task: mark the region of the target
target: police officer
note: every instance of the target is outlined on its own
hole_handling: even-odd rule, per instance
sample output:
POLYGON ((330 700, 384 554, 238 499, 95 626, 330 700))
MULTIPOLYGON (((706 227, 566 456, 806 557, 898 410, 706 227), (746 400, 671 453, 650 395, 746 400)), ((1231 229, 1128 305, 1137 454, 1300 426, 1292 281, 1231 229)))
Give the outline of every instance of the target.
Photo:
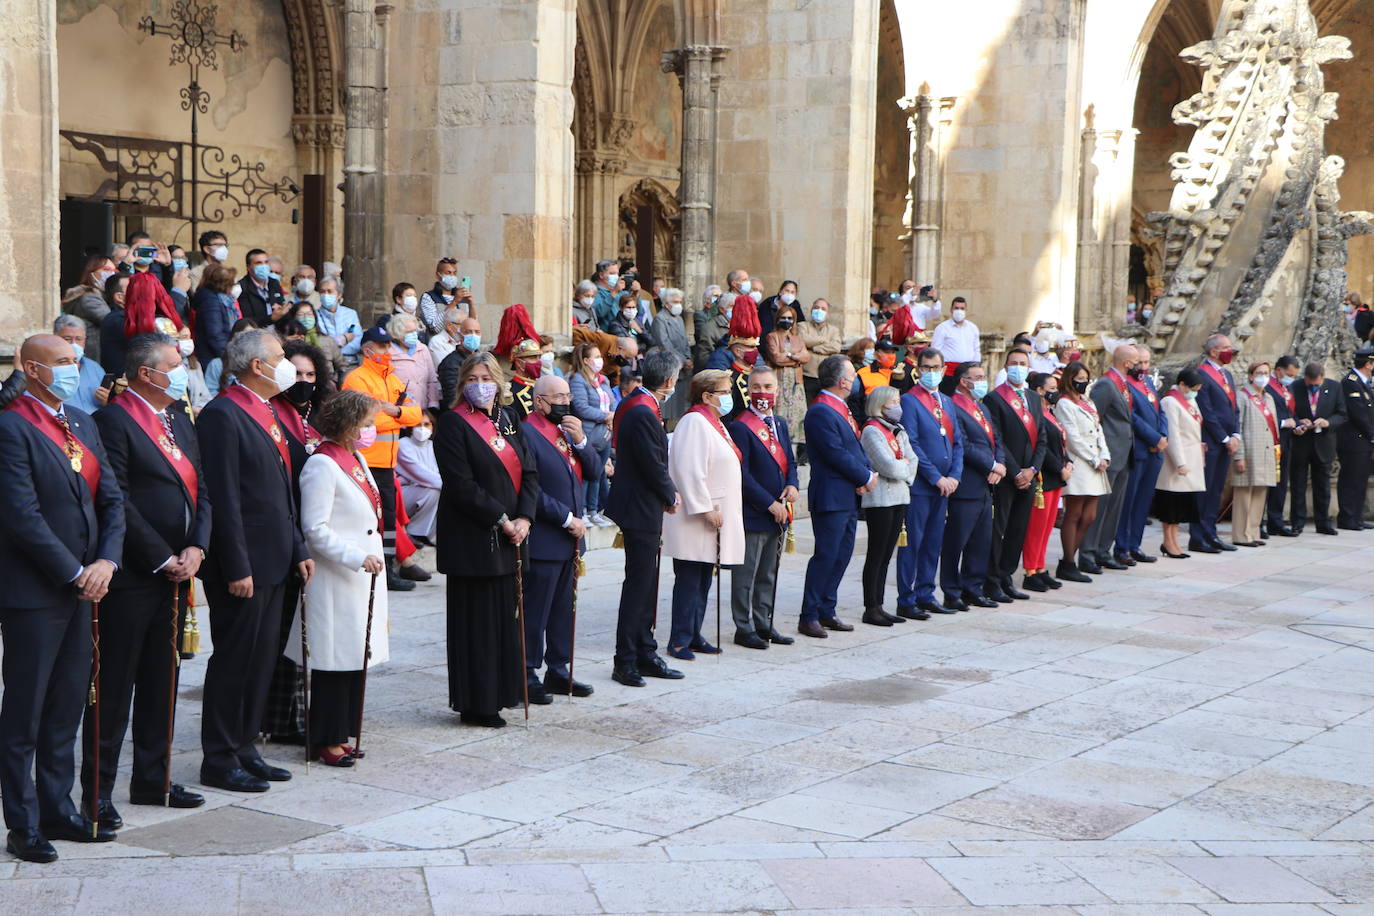
POLYGON ((1362 348, 1356 352, 1353 367, 1341 381, 1341 390, 1349 420, 1337 428, 1337 453, 1340 460, 1337 487, 1338 505, 1337 526, 1346 530, 1363 530, 1374 526, 1364 520, 1367 486, 1371 468, 1371 450, 1374 446, 1374 389, 1371 385, 1371 372, 1374 368, 1374 348, 1362 348))

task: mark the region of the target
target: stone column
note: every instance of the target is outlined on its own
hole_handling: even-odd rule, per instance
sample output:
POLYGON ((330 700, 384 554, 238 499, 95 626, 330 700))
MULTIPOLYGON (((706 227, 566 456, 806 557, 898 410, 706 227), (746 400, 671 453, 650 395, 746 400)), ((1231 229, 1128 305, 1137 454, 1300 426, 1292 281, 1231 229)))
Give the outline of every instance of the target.
POLYGON ((937 99, 929 93, 929 84, 923 84, 921 94, 903 99, 899 103, 908 114, 912 140, 909 200, 910 198, 911 275, 919 285, 940 285, 941 226, 943 215, 943 158, 942 139, 945 127, 949 124, 956 99, 951 97, 937 99))
POLYGON ((384 262, 385 208, 384 178, 380 163, 382 154, 385 74, 382 65, 381 34, 375 0, 348 0, 345 9, 345 109, 344 182, 345 230, 343 265, 346 298, 365 320, 375 313, 390 310, 384 262))
POLYGON ((1124 305, 1128 278, 1131 216, 1131 196, 1136 131, 1132 129, 1096 129, 1089 114, 1088 125, 1082 132, 1079 190, 1077 277, 1074 320, 1075 329, 1081 332, 1113 331, 1124 322, 1124 305))
POLYGON ((664 53, 662 66, 665 72, 677 72, 683 94, 683 115, 679 195, 681 212, 678 246, 678 277, 689 303, 696 303, 714 275, 712 252, 714 236, 714 196, 716 149, 716 114, 719 78, 715 68, 725 54, 725 48, 694 45, 664 53))

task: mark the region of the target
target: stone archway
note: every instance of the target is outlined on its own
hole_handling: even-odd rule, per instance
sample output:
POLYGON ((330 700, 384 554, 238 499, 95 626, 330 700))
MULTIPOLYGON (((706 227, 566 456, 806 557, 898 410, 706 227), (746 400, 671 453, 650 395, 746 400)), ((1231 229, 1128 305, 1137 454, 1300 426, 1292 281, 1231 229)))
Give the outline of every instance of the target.
POLYGON ((680 220, 680 209, 675 196, 661 183, 653 179, 643 179, 621 194, 619 201, 619 226, 626 243, 621 249, 620 255, 635 260, 643 277, 663 277, 669 287, 677 284, 677 232, 680 220))

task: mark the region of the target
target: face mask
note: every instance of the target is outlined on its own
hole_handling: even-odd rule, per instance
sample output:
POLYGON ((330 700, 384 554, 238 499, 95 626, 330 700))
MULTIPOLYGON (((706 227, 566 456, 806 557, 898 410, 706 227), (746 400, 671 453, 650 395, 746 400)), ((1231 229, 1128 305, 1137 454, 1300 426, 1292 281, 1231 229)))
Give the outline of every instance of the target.
POLYGON ((497 387, 495 382, 472 382, 465 385, 463 390, 465 398, 471 406, 485 409, 493 403, 496 395, 497 387))
POLYGON ((618 274, 609 274, 606 278, 607 286, 613 288, 618 284, 620 278, 618 274))
POLYGON ((1270 380, 1270 376, 1267 374, 1262 374, 1255 377, 1252 381, 1252 385, 1257 389, 1262 389, 1267 386, 1270 380))
POLYGON ((300 315, 297 319, 305 330, 310 331, 314 329, 316 325, 316 318, 312 315, 300 315))
POLYGON ((680 315, 683 309, 682 303, 674 303, 668 306, 669 314, 675 317, 680 315))
POLYGON ((1139 379, 1143 378, 1147 372, 1144 368, 1137 366, 1128 370, 1127 375, 1132 378, 1139 379))
POLYGON ((418 346, 419 340, 418 332, 412 331, 404 335, 403 340, 403 344, 407 349, 412 351, 418 346))
POLYGON ((900 301, 905 305, 909 304, 912 300, 912 295, 909 291, 901 294, 900 297, 900 301))
POLYGON ((524 375, 528 378, 538 378, 542 373, 543 365, 542 361, 524 361, 521 365, 521 369, 524 375))
POLYGON ((418 306, 418 298, 414 296, 406 296, 401 299, 400 307, 402 311, 408 314, 413 314, 418 306))
POLYGON ((235 283, 231 289, 230 294, 232 299, 236 300, 241 296, 242 290, 241 284, 235 283))
POLYGON ((740 358, 741 363, 746 366, 754 366, 758 359, 758 349, 749 349, 740 358))
POLYGON ((1023 385, 1028 376, 1029 371, 1028 367, 1020 365, 1013 365, 1006 367, 1007 377, 1008 381, 1017 386, 1023 385))
POLYGON ((1197 391, 1187 391, 1185 397, 1190 401, 1196 401, 1198 393, 1197 391))
POLYGON ((174 401, 179 401, 185 396, 189 382, 189 373, 185 367, 179 365, 169 372, 159 373, 166 376, 168 383, 166 387, 158 386, 166 395, 174 401))
POLYGON ((135 257, 134 263, 139 266, 150 266, 153 260, 154 259, 145 257, 135 257))
POLYGON ((62 401, 66 401, 75 396, 79 388, 80 376, 80 369, 75 363, 50 367, 40 363, 38 365, 48 368, 52 374, 52 380, 46 387, 53 396, 62 401))
POLYGON ((561 424, 564 419, 571 413, 571 407, 569 404, 550 404, 549 407, 548 419, 556 425, 561 424))
POLYGON ((595 296, 586 296, 588 297, 583 297, 579 300, 583 307, 590 309, 595 305, 595 296))
POLYGON ((462 347, 470 352, 475 352, 480 348, 481 342, 480 334, 475 333, 467 333, 462 336, 462 347))
POLYGON ((777 328, 784 330, 790 330, 794 325, 794 320, 790 318, 785 318, 777 321, 777 328))
POLYGON ((631 321, 634 320, 637 314, 637 309, 631 308, 622 310, 622 314, 627 321, 631 321))
POLYGON ((1080 360, 1082 355, 1081 351, 1077 350, 1073 350, 1066 353, 1066 362, 1074 362, 1080 360))
POLYGON ((188 261, 183 258, 173 258, 171 264, 173 271, 178 272, 188 268, 188 261))
POLYGON ((902 409, 900 403, 893 403, 885 406, 882 412, 884 417, 893 423, 900 423, 902 418, 902 409))
POLYGON ((1060 398, 1060 394, 1057 390, 1052 392, 1048 392, 1044 395, 1045 401, 1051 405, 1056 404, 1060 398))
POLYGON ((93 284, 95 288, 103 290, 109 278, 116 275, 117 271, 99 271, 93 277, 93 284))
POLYGON ((962 309, 954 309, 951 314, 953 319, 956 323, 961 323, 965 320, 966 314, 966 310, 962 309))
POLYGON ((269 272, 269 276, 271 280, 275 280, 280 284, 282 277, 280 273, 274 272, 269 272))
POLYGON ((365 450, 370 448, 375 444, 377 436, 377 430, 375 425, 370 425, 359 430, 357 438, 355 442, 355 448, 359 450, 365 450))
POLYGON ((1088 389, 1088 381, 1075 381, 1071 383, 1074 391, 1080 394, 1084 394, 1088 389))
POLYGON ((229 250, 226 245, 220 244, 211 249, 210 255, 212 258, 221 263, 225 262, 229 255, 229 250))
POLYGON ((811 318, 814 323, 824 323, 827 317, 827 311, 824 309, 816 308, 811 311, 811 318))
POLYGON ((260 283, 266 283, 270 278, 271 273, 270 268, 266 263, 260 263, 252 267, 252 276, 260 283))
POLYGON ((1142 318, 1147 322, 1151 317, 1153 313, 1153 309, 1145 309, 1141 311, 1142 318))
POLYGON ((440 284, 444 290, 453 290, 457 288, 459 281, 457 274, 449 274, 440 276, 440 284))
POLYGON ((375 351, 366 358, 381 367, 389 367, 391 363, 391 352, 387 350, 375 351))
POLYGON ((587 361, 587 365, 591 369, 593 373, 600 373, 604 366, 604 360, 600 356, 587 361))
POLYGON ((783 304, 791 305, 796 301, 796 297, 793 293, 787 292, 789 293, 783 293, 779 298, 783 304))
POLYGON ((1035 352, 1039 354, 1046 354, 1049 350, 1049 345, 1047 340, 1042 339, 1035 341, 1034 348, 1035 352))
POLYGON ((751 299, 757 304, 761 302, 762 298, 762 294, 761 291, 755 290, 748 294, 751 299))
POLYGON ((716 408, 720 415, 725 415, 731 412, 733 408, 733 398, 731 394, 726 394, 719 397, 719 403, 716 408))
POLYGON ((1222 365, 1229 365, 1232 361, 1236 352, 1233 348, 1227 348, 1219 351, 1215 360, 1222 365))
POLYGON ((972 382, 972 393, 974 397, 980 400, 985 397, 989 389, 987 379, 972 382))
POLYGON ((863 354, 863 361, 864 365, 868 365, 874 362, 876 351, 873 349, 866 349, 863 354))
POLYGON ((1281 383, 1286 387, 1290 387, 1295 383, 1296 377, 1285 376, 1280 378, 1281 383))
POLYGON ((188 357, 194 353, 194 341, 190 339, 178 340, 178 349, 181 356, 188 357))
POLYGON ((298 296, 303 298, 308 296, 314 292, 315 286, 314 280, 309 278, 300 278, 295 285, 295 290, 298 296))
POLYGON ((935 391, 943 377, 943 372, 935 370, 923 370, 920 374, 920 380, 923 387, 930 391, 935 391))
POLYGON ((723 315, 725 319, 729 320, 732 316, 733 308, 728 308, 724 310, 723 315))
POLYGON ((320 293, 320 299, 321 305, 326 309, 332 311, 336 309, 338 305, 338 300, 336 294, 330 293, 320 293))
POLYGON ((895 365, 896 359, 896 353, 889 351, 885 351, 877 356, 877 363, 882 368, 891 368, 895 365))
POLYGON ((297 382, 297 368, 289 359, 283 357, 273 370, 272 379, 279 391, 284 392, 297 382))
POLYGON ((774 408, 777 396, 776 393, 766 392, 759 392, 751 395, 751 401, 756 410, 762 413, 770 413, 774 408))
POLYGON ((421 426, 413 429, 412 434, 412 438, 418 443, 422 444, 430 440, 432 433, 432 428, 421 426))
POLYGON ((551 352, 545 352, 541 354, 539 362, 541 367, 552 367, 555 360, 554 354, 551 352))
POLYGON ((744 280, 739 283, 739 294, 748 295, 752 288, 751 281, 747 279, 744 280))
POLYGON ((75 343, 71 343, 78 364, 84 357, 84 348, 82 345, 75 343))
POLYGON ((303 405, 311 401, 314 395, 316 387, 316 383, 302 380, 298 380, 284 392, 291 402, 299 405, 303 405))

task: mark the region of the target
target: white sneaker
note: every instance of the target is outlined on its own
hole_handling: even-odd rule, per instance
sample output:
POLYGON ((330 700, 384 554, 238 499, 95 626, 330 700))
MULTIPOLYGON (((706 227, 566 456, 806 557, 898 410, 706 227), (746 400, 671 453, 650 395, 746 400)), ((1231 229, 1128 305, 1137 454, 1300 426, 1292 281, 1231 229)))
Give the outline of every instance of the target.
POLYGON ((595 514, 589 513, 584 515, 581 520, 586 528, 595 527, 596 525, 595 514))
POLYGON ((604 515, 601 511, 594 514, 594 523, 600 527, 614 527, 615 523, 604 515))

